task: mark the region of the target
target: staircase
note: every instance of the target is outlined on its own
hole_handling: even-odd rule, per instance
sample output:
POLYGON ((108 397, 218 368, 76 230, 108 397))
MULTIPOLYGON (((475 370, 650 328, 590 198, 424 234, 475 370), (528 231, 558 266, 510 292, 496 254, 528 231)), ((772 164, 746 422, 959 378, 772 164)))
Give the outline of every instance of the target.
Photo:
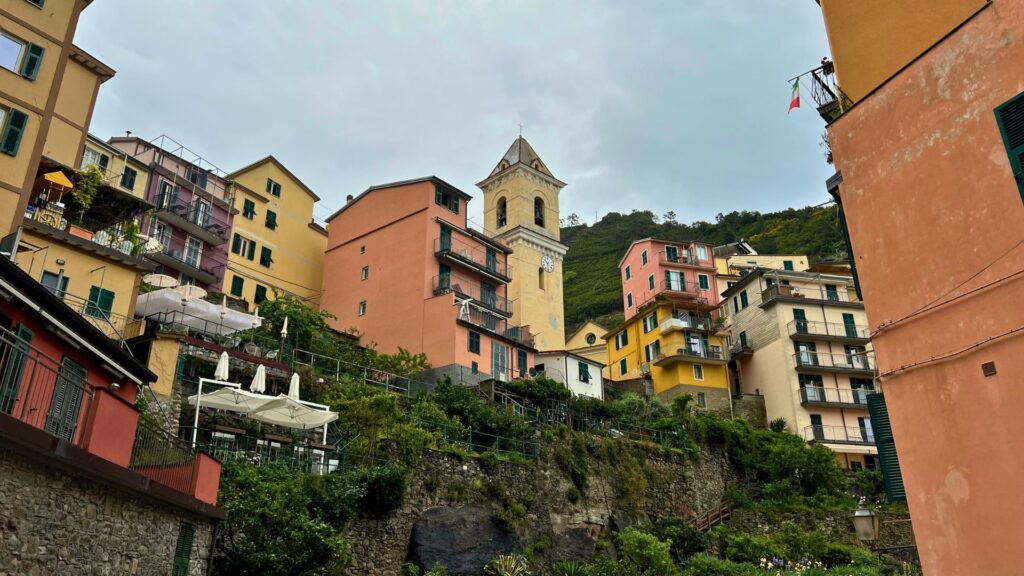
POLYGON ((710 510, 701 515, 696 516, 691 519, 691 524, 696 528, 702 532, 709 530, 713 527, 729 520, 732 510, 731 505, 723 504, 718 507, 710 510))

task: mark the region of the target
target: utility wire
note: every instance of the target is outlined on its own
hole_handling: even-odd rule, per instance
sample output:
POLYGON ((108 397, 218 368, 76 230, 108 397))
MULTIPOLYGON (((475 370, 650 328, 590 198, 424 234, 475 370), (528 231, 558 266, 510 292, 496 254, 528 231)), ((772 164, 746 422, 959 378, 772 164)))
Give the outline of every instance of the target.
POLYGON ((995 340, 1000 339, 1018 332, 1024 331, 1024 326, 1020 326, 977 342, 954 351, 937 356, 932 357, 926 360, 919 361, 904 365, 879 375, 880 379, 894 374, 953 357, 973 349, 978 348, 995 340))

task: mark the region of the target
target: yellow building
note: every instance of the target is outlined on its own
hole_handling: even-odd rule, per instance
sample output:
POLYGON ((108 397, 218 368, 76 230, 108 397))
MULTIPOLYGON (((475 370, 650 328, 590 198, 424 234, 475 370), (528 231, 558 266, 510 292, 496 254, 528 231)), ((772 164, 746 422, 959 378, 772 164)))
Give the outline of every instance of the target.
POLYGON ((234 185, 234 208, 237 212, 234 217, 227 269, 224 280, 225 293, 257 305, 264 299, 273 298, 275 291, 302 299, 312 306, 319 307, 324 257, 327 241, 327 231, 314 218, 314 205, 320 198, 273 156, 267 156, 226 176, 234 185))
POLYGON ((646 393, 656 395, 666 402, 681 394, 691 394, 698 405, 723 414, 730 413, 730 398, 725 337, 719 334, 717 324, 706 310, 695 309, 689 303, 653 300, 638 310, 637 314, 605 335, 609 378, 613 382, 639 381, 644 384, 646 393))
MULTIPOLYGON (((592 321, 588 321, 566 338, 566 350, 572 353, 603 364, 607 364, 608 356, 604 337, 607 333, 607 329, 592 321)), ((609 378, 610 371, 607 365, 602 369, 602 374, 605 379, 609 378)))
POLYGON ((80 13, 88 5, 88 0, 69 0, 45 3, 40 0, 6 1, 0 9, 0 73, 3 79, 0 83, 0 235, 6 234, 19 225, 37 177, 40 160, 46 150, 58 156, 57 160, 71 166, 81 151, 98 84, 114 73, 72 44, 80 13))
POLYGON ((512 322, 520 326, 527 326, 535 338, 535 346, 539 351, 565 349, 562 267, 562 260, 568 248, 560 242, 559 192, 566 185, 554 176, 525 139, 520 136, 514 142, 487 178, 476 185, 484 192, 484 232, 511 247, 514 251, 510 258, 513 271, 508 288, 508 298, 512 303, 513 311, 512 322))

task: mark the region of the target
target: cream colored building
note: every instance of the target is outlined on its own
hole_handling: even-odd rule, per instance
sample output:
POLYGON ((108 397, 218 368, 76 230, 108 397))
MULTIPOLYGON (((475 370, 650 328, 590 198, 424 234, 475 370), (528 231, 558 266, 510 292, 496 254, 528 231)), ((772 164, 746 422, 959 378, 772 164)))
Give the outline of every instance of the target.
POLYGON ((870 343, 870 334, 863 304, 856 298, 852 277, 758 267, 751 270, 724 292, 720 313, 727 317, 731 335, 731 367, 734 372, 734 393, 762 397, 768 420, 784 419, 790 432, 799 435, 809 442, 823 444, 836 452, 840 464, 848 469, 874 468, 877 451, 867 407, 867 394, 874 392, 875 365, 870 343))
POLYGON ((539 351, 565 349, 563 294, 563 258, 569 248, 560 242, 559 192, 566 185, 554 176, 525 139, 520 136, 516 139, 488 177, 478 184, 484 195, 485 233, 508 245, 513 251, 511 257, 512 281, 508 286, 508 298, 512 303, 513 323, 528 327, 535 338, 535 346, 539 351))
POLYGON ((569 336, 566 342, 566 351, 586 358, 602 365, 602 375, 604 379, 608 379, 610 374, 608 366, 608 351, 603 337, 607 334, 607 329, 592 321, 588 321, 569 336))
POLYGON ((319 307, 327 232, 314 218, 315 204, 320 198, 273 156, 267 156, 226 176, 233 181, 235 214, 230 242, 227 269, 224 280, 224 291, 251 304, 259 304, 262 300, 273 297, 275 292, 292 295, 305 301, 313 307, 319 307))

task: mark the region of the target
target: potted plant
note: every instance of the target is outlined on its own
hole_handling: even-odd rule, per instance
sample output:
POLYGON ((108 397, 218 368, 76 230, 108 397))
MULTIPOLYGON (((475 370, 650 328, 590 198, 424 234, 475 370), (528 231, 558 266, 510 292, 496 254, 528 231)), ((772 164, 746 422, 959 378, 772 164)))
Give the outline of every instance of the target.
POLYGON ((103 174, 93 164, 80 173, 72 195, 77 211, 77 219, 68 221, 67 230, 69 234, 88 240, 92 240, 93 232, 83 227, 84 215, 89 209, 103 180, 103 174))

